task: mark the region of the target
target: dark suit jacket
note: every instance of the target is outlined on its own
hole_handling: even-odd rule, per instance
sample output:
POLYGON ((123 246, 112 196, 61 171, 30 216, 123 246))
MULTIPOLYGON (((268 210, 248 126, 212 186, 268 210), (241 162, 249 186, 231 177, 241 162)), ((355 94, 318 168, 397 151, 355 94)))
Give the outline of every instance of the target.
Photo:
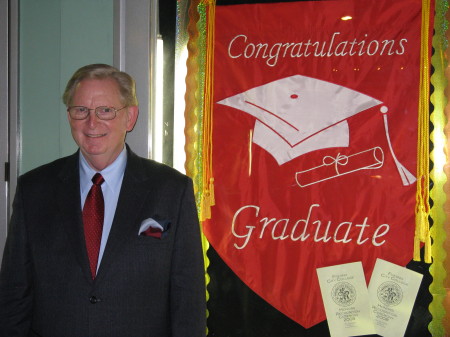
POLYGON ((9 230, 0 273, 0 337, 26 336, 63 337, 151 337, 194 337, 206 335, 206 323, 204 270, 199 228, 191 180, 171 168, 137 156, 128 149, 128 160, 112 227, 97 277, 91 280, 81 218, 78 153, 32 170, 19 178, 9 230), (170 220, 170 228, 162 239, 138 235, 141 222, 148 218, 170 220))

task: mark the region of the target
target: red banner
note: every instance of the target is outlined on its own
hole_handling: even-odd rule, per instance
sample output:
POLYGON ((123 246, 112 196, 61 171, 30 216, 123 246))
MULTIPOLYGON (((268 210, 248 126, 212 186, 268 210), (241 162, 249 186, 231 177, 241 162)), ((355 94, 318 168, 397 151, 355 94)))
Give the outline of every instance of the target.
POLYGON ((209 241, 227 264, 247 285, 274 307, 306 328, 326 319, 315 268, 362 260, 368 281, 377 257, 404 266, 412 259, 415 222, 417 135, 417 112, 419 99, 421 24, 421 0, 400 0, 356 1, 324 1, 228 6, 217 6, 215 22, 213 141, 213 170, 216 204, 212 209, 212 218, 203 223, 204 232, 209 241))

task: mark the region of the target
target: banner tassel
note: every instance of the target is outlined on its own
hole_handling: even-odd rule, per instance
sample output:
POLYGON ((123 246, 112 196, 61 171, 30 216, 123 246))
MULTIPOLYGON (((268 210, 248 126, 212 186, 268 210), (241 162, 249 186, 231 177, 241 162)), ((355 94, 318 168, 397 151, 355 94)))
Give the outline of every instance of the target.
POLYGON ((210 205, 210 206, 214 206, 215 204, 214 186, 214 178, 211 177, 210 179, 209 188, 210 205))
POLYGON ((203 221, 211 218, 211 206, 210 202, 209 191, 204 191, 202 195, 201 204, 200 221, 203 221))

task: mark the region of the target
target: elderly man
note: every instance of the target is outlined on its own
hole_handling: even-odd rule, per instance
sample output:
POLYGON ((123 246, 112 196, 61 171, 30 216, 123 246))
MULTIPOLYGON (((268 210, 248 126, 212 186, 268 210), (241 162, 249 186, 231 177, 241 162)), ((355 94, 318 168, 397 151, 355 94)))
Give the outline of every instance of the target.
POLYGON ((0 275, 0 336, 87 337, 193 337, 206 335, 204 270, 199 228, 191 180, 173 169, 135 155, 125 143, 126 134, 132 130, 138 118, 138 110, 133 79, 127 74, 107 65, 95 64, 79 68, 68 82, 63 98, 72 135, 80 150, 74 154, 30 171, 19 178, 0 275))

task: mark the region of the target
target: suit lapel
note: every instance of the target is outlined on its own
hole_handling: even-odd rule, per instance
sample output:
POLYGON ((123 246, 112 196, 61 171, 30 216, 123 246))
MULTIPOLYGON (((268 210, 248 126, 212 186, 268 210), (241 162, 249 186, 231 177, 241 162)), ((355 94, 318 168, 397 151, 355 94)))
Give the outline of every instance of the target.
POLYGON ((58 175, 59 181, 57 188, 57 202, 62 225, 65 229, 70 243, 77 261, 81 267, 83 273, 91 283, 93 278, 90 277, 89 262, 86 250, 81 214, 80 184, 79 181, 79 152, 76 152, 75 154, 67 158, 66 164, 58 175))
POLYGON ((119 253, 128 236, 129 238, 132 231, 136 231, 136 236, 138 230, 135 225, 145 202, 149 189, 145 187, 144 181, 147 179, 146 175, 141 165, 140 160, 128 147, 127 167, 125 171, 118 202, 111 229, 96 279, 97 282, 101 281, 110 265, 114 260, 115 255, 119 253))

